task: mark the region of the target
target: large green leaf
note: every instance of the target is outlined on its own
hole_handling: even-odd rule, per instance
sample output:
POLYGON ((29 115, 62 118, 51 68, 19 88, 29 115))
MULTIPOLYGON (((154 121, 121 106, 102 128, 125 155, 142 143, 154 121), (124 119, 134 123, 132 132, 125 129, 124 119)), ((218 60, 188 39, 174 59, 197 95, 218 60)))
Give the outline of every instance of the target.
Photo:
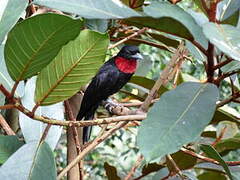
POLYGON ((1 0, 0 13, 0 45, 4 39, 6 35, 10 30, 15 23, 17 22, 21 15, 24 11, 28 4, 28 1, 24 0, 1 0))
POLYGON ((200 135, 203 130, 211 120, 213 116, 216 107, 216 103, 218 96, 218 90, 215 85, 209 84, 204 84, 191 82, 180 84, 176 89, 169 91, 163 94, 160 99, 153 107, 148 114, 147 119, 143 121, 140 128, 138 133, 137 140, 141 153, 143 154, 147 161, 153 160, 159 157, 175 152, 183 145, 190 142, 195 140, 200 135))
POLYGON ((63 45, 69 41, 75 38, 79 33, 82 25, 82 21, 78 20, 74 20, 71 18, 63 15, 55 14, 42 14, 40 15, 34 16, 21 22, 14 27, 9 33, 4 52, 6 63, 9 73, 13 80, 18 81, 28 78, 34 75, 47 65, 57 54, 63 45))
POLYGON ((19 140, 16 136, 6 136, 0 135, 0 164, 4 163, 8 158, 24 144, 24 142, 19 140))
POLYGON ((1 167, 0 170, 0 176, 2 179, 9 180, 17 179, 26 180, 44 180, 42 179, 51 180, 56 180, 56 171, 55 162, 54 158, 53 153, 47 143, 42 142, 44 143, 31 142, 31 143, 23 145, 20 149, 13 154, 1 167))
POLYGON ((158 30, 178 36, 189 40, 192 41, 194 40, 203 45, 201 46, 207 47, 207 41, 202 31, 200 26, 196 23, 192 16, 179 7, 175 5, 169 4, 171 3, 157 2, 152 2, 152 4, 148 6, 144 7, 144 11, 148 17, 140 17, 130 18, 126 20, 126 23, 138 26, 139 27, 143 27, 145 26, 158 30))
POLYGON ((240 37, 239 35, 240 29, 230 25, 221 25, 212 23, 208 23, 203 26, 203 31, 207 38, 218 48, 229 56, 236 60, 240 61, 240 37))
POLYGON ((88 0, 69 0, 65 1, 53 0, 34 0, 34 3, 63 11, 66 12, 80 15, 81 16, 90 19, 114 19, 125 18, 133 16, 139 16, 139 14, 125 5, 120 2, 121 1, 111 0, 100 0, 96 1, 88 0))
POLYGON ((231 138, 222 140, 217 143, 215 147, 218 152, 220 153, 224 153, 229 151, 232 150, 240 149, 240 134, 238 133, 237 135, 231 138))
POLYGON ((41 71, 38 77, 37 81, 37 85, 35 95, 35 99, 38 104, 44 105, 48 105, 65 100, 75 94, 79 90, 81 86, 87 83, 94 75, 104 60, 107 49, 109 43, 109 39, 107 34, 102 34, 89 30, 83 30, 75 40, 70 42, 64 46, 54 60, 45 68, 41 71))
POLYGON ((217 160, 224 169, 226 173, 229 177, 232 180, 233 180, 231 173, 227 165, 220 155, 219 154, 212 146, 208 145, 202 144, 200 147, 203 152, 204 150, 204 154, 205 152, 207 156, 216 160, 217 160))

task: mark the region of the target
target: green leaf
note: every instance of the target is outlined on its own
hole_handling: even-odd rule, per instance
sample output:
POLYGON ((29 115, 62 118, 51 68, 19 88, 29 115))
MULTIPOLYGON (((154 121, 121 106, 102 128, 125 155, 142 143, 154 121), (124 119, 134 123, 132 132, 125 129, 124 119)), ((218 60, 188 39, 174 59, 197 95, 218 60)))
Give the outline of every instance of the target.
POLYGON ((121 1, 111 0, 102 0, 98 1, 86 0, 70 0, 66 1, 52 0, 34 0, 34 3, 40 5, 46 6, 51 8, 60 10, 66 12, 79 15, 85 18, 92 19, 118 19, 130 17, 135 16, 139 16, 139 14, 125 5, 120 2, 121 1))
POLYGON ((173 159, 175 163, 176 163, 180 170, 183 170, 192 168, 197 162, 197 158, 187 154, 181 151, 179 151, 173 154, 171 154, 171 156, 173 159))
POLYGON ((229 177, 232 180, 233 180, 231 173, 227 165, 220 155, 219 154, 213 147, 209 145, 201 144, 201 146, 200 147, 203 152, 206 153, 207 156, 214 159, 220 163, 220 164, 224 169, 226 173, 229 177))
POLYGON ((240 69, 240 62, 238 61, 233 61, 229 63, 221 68, 221 71, 226 73, 227 72, 235 71, 236 70, 240 69))
POLYGON ((152 2, 151 5, 144 7, 144 11, 148 17, 140 17, 130 18, 124 21, 126 22, 126 23, 131 25, 135 25, 141 28, 145 26, 148 27, 171 34, 187 39, 191 41, 195 41, 199 42, 202 46, 206 48, 207 46, 207 41, 202 31, 200 26, 196 23, 192 16, 179 7, 178 6, 163 2, 152 2), (168 25, 171 24, 171 26, 168 25))
POLYGON ((164 44, 168 46, 170 46, 176 48, 178 47, 179 43, 179 41, 172 39, 169 38, 160 34, 154 33, 148 33, 152 38, 158 41, 159 41, 164 44))
POLYGON ((101 65, 105 57, 105 56, 109 42, 108 34, 102 34, 89 30, 83 30, 75 40, 70 42, 62 48, 60 52, 50 64, 42 70, 38 76, 36 89, 35 96, 35 101, 39 104, 44 105, 48 105, 56 103, 67 99, 73 95, 78 92, 81 86, 86 84, 95 74, 101 65))
POLYGON ((206 36, 211 42, 212 43, 223 52, 234 59, 240 61, 240 41, 239 32, 240 32, 239 28, 229 25, 223 25, 211 23, 208 23, 203 26, 203 31, 206 36))
POLYGON ((199 137, 204 128, 205 128, 212 118, 216 107, 216 102, 218 98, 218 90, 216 86, 211 84, 204 84, 191 82, 180 84, 176 89, 169 91, 163 94, 160 99, 153 107, 148 114, 147 119, 143 121, 139 130, 137 138, 137 142, 141 153, 143 154, 147 161, 149 161, 177 151, 181 146, 187 143, 194 141, 198 137, 199 137))
POLYGON ((121 180, 121 179, 117 174, 117 169, 113 166, 109 165, 106 161, 104 164, 104 169, 105 169, 108 180, 121 180))
POLYGON ((193 0, 194 3, 201 9, 204 14, 208 15, 208 11, 207 13, 206 10, 204 8, 202 2, 204 1, 198 0, 193 0))
POLYGON ((108 20, 102 19, 87 19, 83 22, 85 22, 85 26, 89 29, 100 32, 105 33, 107 31, 108 27, 108 20))
POLYGON ((160 165, 157 163, 148 163, 150 164, 146 164, 143 168, 142 171, 142 175, 146 175, 156 171, 158 171, 166 166, 160 165))
POLYGON ((0 176, 2 179, 9 180, 18 179, 25 180, 29 179, 36 180, 44 180, 42 179, 51 180, 56 180, 56 171, 55 162, 54 158, 53 153, 47 143, 43 142, 44 143, 31 142, 33 143, 26 144, 24 145, 17 151, 1 166, 0 171, 0 176))
POLYGON ((240 134, 238 133, 237 135, 231 138, 222 140, 217 143, 215 147, 217 151, 217 152, 221 153, 225 153, 230 151, 233 150, 240 149, 240 134))
MULTIPOLYGON (((134 76, 130 79, 129 83, 132 83, 147 89, 150 90, 151 90, 155 83, 155 81, 151 79, 149 79, 145 77, 139 76, 134 76)), ((169 90, 163 86, 162 85, 158 92, 159 95, 163 94, 165 92, 169 90)))
MULTIPOLYGON (((41 138, 47 125, 48 124, 38 121, 34 120, 22 113, 20 113, 19 116, 19 124, 26 143, 29 143, 33 141, 39 141, 41 138)), ((36 115, 43 116, 60 120, 64 120, 65 119, 64 114, 64 108, 63 103, 58 103, 56 104, 42 107, 42 106, 38 107, 38 108, 35 113, 36 115)), ((36 82, 36 77, 33 77, 27 81, 25 88, 25 93, 21 100, 23 106, 28 109, 32 109, 35 105, 34 99, 34 95, 36 82)), ((48 132, 47 137, 46 135, 45 142, 49 145, 52 150, 54 150, 60 138, 62 130, 61 126, 52 125, 48 132)))
POLYGON ((239 10, 240 6, 240 0, 224 0, 220 2, 219 1, 217 8, 217 15, 216 15, 218 20, 220 21, 224 21, 225 20, 231 16, 238 10, 239 10))
MULTIPOLYGON (((0 46, 0 84, 4 84, 3 85, 8 91, 12 91, 11 90, 15 82, 12 80, 7 70, 6 63, 5 65, 4 52, 4 44, 3 44, 1 45, 0 46)), ((24 93, 24 82, 20 82, 16 90, 16 91, 15 95, 19 97, 22 97, 24 93)), ((1 105, 1 101, 0 103, 1 105)))
POLYGON ((34 75, 47 65, 57 54, 63 45, 69 41, 75 38, 79 33, 83 23, 79 20, 73 20, 72 18, 62 15, 48 13, 50 14, 43 14, 31 17, 23 21, 18 24, 10 31, 5 47, 4 53, 7 67, 10 75, 13 80, 18 81, 26 79, 34 75))
POLYGON ((16 151, 24 144, 24 142, 19 140, 17 136, 6 136, 0 135, 0 164, 2 164, 16 151))
POLYGON ((211 171, 207 171, 197 176, 199 177, 196 177, 200 180, 227 180, 227 178, 224 174, 217 172, 211 171))
POLYGON ((0 13, 0 44, 2 43, 6 35, 10 30, 13 26, 18 20, 26 8, 28 4, 28 1, 24 0, 1 0, 0 13))

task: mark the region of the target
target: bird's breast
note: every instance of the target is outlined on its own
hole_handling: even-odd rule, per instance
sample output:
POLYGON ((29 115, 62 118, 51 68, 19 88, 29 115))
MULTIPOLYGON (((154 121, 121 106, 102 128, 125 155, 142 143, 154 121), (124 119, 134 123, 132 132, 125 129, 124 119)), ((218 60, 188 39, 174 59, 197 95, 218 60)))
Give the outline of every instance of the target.
POLYGON ((134 73, 136 71, 137 65, 137 61, 135 60, 131 60, 120 57, 117 57, 115 60, 116 67, 122 72, 125 73, 134 73))

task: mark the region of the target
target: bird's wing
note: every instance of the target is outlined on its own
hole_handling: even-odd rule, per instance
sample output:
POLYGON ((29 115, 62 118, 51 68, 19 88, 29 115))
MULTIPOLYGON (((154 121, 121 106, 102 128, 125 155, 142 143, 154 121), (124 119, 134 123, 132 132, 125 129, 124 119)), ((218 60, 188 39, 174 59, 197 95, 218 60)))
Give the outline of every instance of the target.
POLYGON ((119 75, 119 71, 110 63, 105 63, 101 68, 94 78, 92 80, 85 92, 82 102, 80 111, 78 117, 78 119, 82 119, 84 117, 89 116, 93 113, 94 113, 101 101, 105 99, 109 96, 113 94, 115 92, 112 92, 114 87, 118 80, 119 75))

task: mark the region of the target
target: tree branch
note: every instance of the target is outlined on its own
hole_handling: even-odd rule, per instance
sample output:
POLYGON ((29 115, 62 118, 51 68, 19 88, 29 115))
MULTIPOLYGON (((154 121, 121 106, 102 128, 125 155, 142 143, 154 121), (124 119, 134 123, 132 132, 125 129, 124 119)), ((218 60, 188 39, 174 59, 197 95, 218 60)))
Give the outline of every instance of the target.
POLYGON ((96 147, 96 146, 102 142, 110 136, 116 131, 121 128, 125 126, 128 122, 122 122, 120 123, 119 123, 113 128, 104 133, 103 134, 102 136, 98 137, 91 142, 86 148, 84 148, 80 154, 66 167, 64 168, 62 172, 58 175, 57 180, 59 180, 73 167, 87 154, 96 147))
POLYGON ((17 135, 15 133, 8 124, 2 115, 0 113, 0 124, 2 128, 3 128, 7 135, 17 135))
POLYGON ((141 104, 140 110, 144 112, 147 112, 150 105, 153 99, 155 99, 158 91, 161 86, 162 85, 167 81, 169 80, 168 76, 169 77, 172 70, 175 66, 179 60, 183 59, 184 55, 185 57, 187 53, 188 53, 184 46, 183 41, 179 46, 176 51, 173 55, 169 63, 165 69, 162 72, 159 78, 158 79, 155 83, 153 87, 142 105, 141 104))

